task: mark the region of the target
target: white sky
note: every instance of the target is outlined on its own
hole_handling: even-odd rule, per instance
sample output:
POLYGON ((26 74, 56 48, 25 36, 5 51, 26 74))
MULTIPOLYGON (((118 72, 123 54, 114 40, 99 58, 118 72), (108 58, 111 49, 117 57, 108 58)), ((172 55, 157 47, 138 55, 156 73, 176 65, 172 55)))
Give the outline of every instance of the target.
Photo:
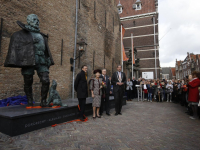
POLYGON ((160 61, 161 67, 174 67, 176 58, 178 59, 176 60, 182 60, 186 57, 187 53, 188 52, 196 54, 200 54, 200 0, 158 0, 159 2, 158 8, 159 14, 159 30, 160 48, 160 61))

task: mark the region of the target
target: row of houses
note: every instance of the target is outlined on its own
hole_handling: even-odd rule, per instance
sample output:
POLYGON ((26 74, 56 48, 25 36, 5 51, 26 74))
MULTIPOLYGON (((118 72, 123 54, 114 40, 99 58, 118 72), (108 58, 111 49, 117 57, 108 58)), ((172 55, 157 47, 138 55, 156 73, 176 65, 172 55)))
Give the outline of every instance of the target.
POLYGON ((194 71, 200 71, 200 54, 196 54, 187 52, 187 55, 185 59, 183 60, 179 60, 179 62, 176 58, 175 67, 162 67, 161 70, 161 75, 162 79, 168 79, 166 80, 175 79, 181 79, 179 80, 186 78, 194 71))
POLYGON ((188 74, 189 76, 192 72, 196 70, 197 71, 199 71, 200 69, 200 54, 195 54, 187 52, 187 55, 185 59, 183 60, 176 61, 178 60, 176 59, 175 67, 176 71, 176 79, 183 79, 188 77, 188 74))

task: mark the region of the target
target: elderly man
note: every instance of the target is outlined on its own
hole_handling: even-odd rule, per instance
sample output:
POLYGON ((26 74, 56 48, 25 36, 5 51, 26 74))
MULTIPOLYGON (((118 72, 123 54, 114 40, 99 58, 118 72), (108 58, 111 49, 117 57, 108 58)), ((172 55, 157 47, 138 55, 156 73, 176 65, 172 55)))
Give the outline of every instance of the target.
POLYGON ((101 98, 101 104, 100 111, 100 115, 102 115, 104 110, 104 106, 105 104, 106 113, 109 117, 110 115, 109 100, 109 96, 112 92, 111 91, 110 84, 110 80, 108 76, 106 74, 106 69, 102 69, 102 75, 99 77, 103 79, 103 82, 107 83, 106 84, 106 88, 101 89, 103 90, 103 94, 101 98))
POLYGON ((17 24, 23 29, 21 30, 16 32, 11 36, 9 48, 7 57, 4 66, 7 67, 22 68, 21 72, 24 78, 24 90, 28 100, 28 106, 31 107, 33 106, 33 99, 32 88, 34 71, 36 70, 42 84, 41 91, 41 106, 44 107, 46 106, 46 100, 49 89, 49 83, 50 85, 49 76, 49 67, 54 64, 48 45, 47 40, 47 36, 40 32, 39 24, 39 20, 36 14, 31 14, 27 16, 27 21, 28 25, 24 24, 17 20, 17 24))

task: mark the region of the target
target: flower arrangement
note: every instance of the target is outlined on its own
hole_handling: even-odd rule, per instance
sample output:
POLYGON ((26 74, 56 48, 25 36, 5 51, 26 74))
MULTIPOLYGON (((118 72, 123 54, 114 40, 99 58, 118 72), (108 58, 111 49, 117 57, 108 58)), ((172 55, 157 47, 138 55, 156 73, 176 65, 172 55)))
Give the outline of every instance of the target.
POLYGON ((106 88, 107 86, 106 87, 106 82, 103 82, 102 80, 101 86, 102 88, 106 88))

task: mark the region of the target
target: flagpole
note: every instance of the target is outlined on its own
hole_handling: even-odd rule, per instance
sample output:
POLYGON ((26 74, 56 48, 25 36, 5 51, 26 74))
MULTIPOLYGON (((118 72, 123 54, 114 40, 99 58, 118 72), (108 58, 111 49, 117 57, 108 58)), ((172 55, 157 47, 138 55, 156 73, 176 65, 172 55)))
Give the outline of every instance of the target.
POLYGON ((131 79, 134 75, 133 68, 134 70, 133 66, 134 67, 133 65, 134 53, 133 40, 133 33, 131 33, 131 43, 132 47, 131 45, 132 49, 132 75, 131 79))
POLYGON ((122 24, 121 26, 121 59, 122 63, 121 61, 122 65, 122 73, 123 71, 123 39, 122 36, 123 38, 122 34, 123 30, 122 32, 122 24))

